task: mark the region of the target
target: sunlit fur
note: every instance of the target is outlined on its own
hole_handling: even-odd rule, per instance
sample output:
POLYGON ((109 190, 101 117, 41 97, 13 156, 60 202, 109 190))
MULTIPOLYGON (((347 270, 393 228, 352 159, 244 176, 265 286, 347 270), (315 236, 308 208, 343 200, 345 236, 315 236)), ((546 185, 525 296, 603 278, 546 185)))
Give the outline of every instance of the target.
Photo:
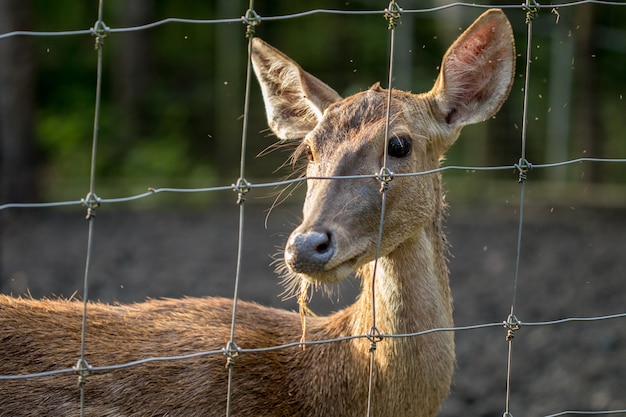
MULTIPOLYGON (((90 301, 83 317, 83 303, 77 300, 40 300, 0 295, 0 375, 16 375, 65 369, 74 366, 80 357, 83 320, 85 316, 85 360, 91 367, 124 364, 156 357, 191 355, 188 359, 159 360, 109 371, 94 370, 84 380, 84 415, 120 417, 157 416, 213 417, 225 415, 228 398, 232 416, 243 417, 363 417, 369 410, 374 417, 431 417, 436 415, 449 390, 454 367, 454 333, 429 330, 452 327, 452 303, 446 262, 447 246, 443 232, 444 202, 441 173, 395 177, 381 195, 381 182, 373 177, 383 166, 386 140, 396 135, 412 139, 412 152, 401 157, 389 157, 386 167, 397 174, 429 171, 437 168, 444 153, 456 141, 463 125, 488 119, 500 107, 510 88, 515 55, 511 28, 502 11, 491 10, 483 14, 451 47, 443 58, 442 71, 431 91, 420 95, 396 90, 392 93, 389 131, 387 137, 386 107, 388 91, 377 86, 344 99, 281 52, 258 39, 252 39, 252 62, 262 90, 269 125, 280 140, 300 138, 312 151, 313 161, 306 164, 306 194, 301 221, 285 244, 286 287, 299 296, 301 311, 292 312, 238 300, 233 328, 233 300, 213 297, 151 300, 118 306, 90 301), (313 288, 338 281, 358 270, 362 291, 353 304, 328 316, 307 317, 306 300, 313 288), (232 338, 240 349, 255 349, 230 358, 229 364, 220 352, 232 338), (386 337, 376 342, 354 335, 401 334, 430 331, 417 337, 386 337), (344 340, 298 347, 304 332, 307 341, 344 340), (378 240, 383 194, 386 199, 382 238, 378 240), (291 348, 262 349, 293 343, 291 348), (219 354, 197 355, 210 350, 219 354), (329 181, 328 177, 351 176, 329 181)), ((77 375, 73 372, 37 378, 0 380, 0 416, 80 416, 81 412, 77 375)), ((301 147, 293 153, 301 161, 301 147)))

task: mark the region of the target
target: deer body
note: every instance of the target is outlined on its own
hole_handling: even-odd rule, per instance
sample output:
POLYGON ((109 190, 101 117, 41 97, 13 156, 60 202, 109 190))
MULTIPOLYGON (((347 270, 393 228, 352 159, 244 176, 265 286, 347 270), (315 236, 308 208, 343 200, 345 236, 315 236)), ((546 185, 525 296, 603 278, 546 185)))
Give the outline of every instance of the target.
MULTIPOLYGON (((302 70, 293 60, 258 39, 253 40, 252 61, 262 88, 270 128, 282 139, 304 138, 297 152, 307 155, 307 191, 301 224, 295 229, 285 247, 285 263, 294 280, 319 284, 336 282, 357 269, 362 281, 362 293, 354 304, 329 316, 307 318, 306 339, 312 341, 370 333, 376 309, 376 328, 386 335, 453 326, 452 306, 445 255, 446 245, 442 230, 444 206, 440 174, 398 177, 389 184, 379 262, 374 263, 381 206, 380 182, 371 178, 331 180, 318 177, 370 174, 381 171, 387 142, 387 166, 394 174, 435 170, 445 151, 457 139, 462 126, 492 117, 509 93, 514 67, 514 49, 511 29, 502 11, 490 10, 478 19, 447 51, 438 80, 430 92, 418 95, 394 90, 388 139, 384 137, 387 91, 378 86, 344 99, 324 83, 302 70)), ((362 416, 366 414, 371 343, 364 338, 346 341, 239 355, 234 364, 231 416, 362 416)), ((86 361, 92 366, 114 365, 152 357, 181 355, 223 348, 230 337, 232 300, 208 297, 150 301, 127 305, 88 304, 86 361)), ((223 356, 213 355, 174 361, 158 361, 88 376, 84 387, 86 416, 223 416, 226 405, 227 372, 223 356)), ((373 416, 435 416, 449 390, 454 364, 454 342, 452 332, 437 332, 417 337, 384 339, 377 343, 374 358, 373 416)), ((72 366, 79 357, 82 304, 76 301, 19 299, 0 295, 0 375, 34 373, 72 366)), ((74 373, 38 378, 0 381, 0 416, 79 415, 79 397, 74 373)), ((299 341, 302 331, 300 314, 240 301, 234 339, 240 348, 266 347, 299 341)))

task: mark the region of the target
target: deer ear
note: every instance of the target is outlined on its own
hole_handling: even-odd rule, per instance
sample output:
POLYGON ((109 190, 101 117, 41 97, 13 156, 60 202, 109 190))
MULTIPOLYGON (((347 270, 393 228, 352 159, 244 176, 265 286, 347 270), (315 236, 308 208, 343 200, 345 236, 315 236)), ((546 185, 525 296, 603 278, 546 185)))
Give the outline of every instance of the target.
POLYGON ((341 99, 338 93, 320 80, 305 71, 294 61, 281 52, 258 38, 253 38, 252 43, 252 53, 251 57, 254 70, 261 87, 269 126, 280 139, 291 139, 302 138, 316 126, 328 106, 341 99))
POLYGON ((509 21, 500 9, 491 9, 480 16, 455 42, 448 50, 444 56, 439 75, 432 92, 447 123, 454 128, 486 120, 497 112, 507 97, 511 88, 515 67, 515 50, 513 34, 509 21))

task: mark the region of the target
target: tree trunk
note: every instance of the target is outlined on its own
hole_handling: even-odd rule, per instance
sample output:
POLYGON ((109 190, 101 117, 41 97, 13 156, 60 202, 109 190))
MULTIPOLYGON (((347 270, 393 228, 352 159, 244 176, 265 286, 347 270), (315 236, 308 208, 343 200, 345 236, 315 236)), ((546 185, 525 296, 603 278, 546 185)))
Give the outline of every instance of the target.
MULTIPOLYGON (((592 4, 578 6, 576 20, 580 28, 575 32, 577 44, 576 50, 579 52, 575 59, 575 66, 577 74, 576 88, 578 92, 578 99, 576 103, 575 113, 578 126, 574 129, 579 135, 575 138, 582 148, 582 157, 603 157, 605 133, 601 121, 601 104, 599 100, 598 74, 595 39, 597 40, 594 22, 594 8, 592 4)), ((582 180, 590 182, 599 182, 601 175, 601 164, 584 164, 581 173, 582 180)))
MULTIPOLYGON (((112 87, 116 107, 120 110, 119 114, 123 119, 119 126, 124 128, 122 132, 125 143, 132 143, 137 137, 145 134, 145 110, 149 99, 146 93, 150 87, 150 81, 152 58, 150 31, 142 30, 116 35, 117 44, 112 49, 115 56, 112 62, 112 87)), ((152 19, 154 6, 151 0, 134 0, 129 2, 120 2, 115 11, 120 25, 126 27, 135 26, 148 23, 152 19)))
MULTIPOLYGON (((216 25, 215 52, 215 112, 213 121, 215 128, 215 160, 220 178, 232 178, 238 171, 241 149, 239 145, 241 140, 241 123, 235 116, 243 113, 243 96, 244 86, 242 81, 246 63, 242 61, 240 51, 245 50, 246 41, 245 35, 245 26, 238 24, 216 25)), ((216 15, 220 17, 231 17, 241 14, 241 5, 230 0, 221 0, 215 4, 216 15)))
MULTIPOLYGON (((21 36, 15 36, 0 40, 0 203, 11 202, 31 202, 37 198, 36 175, 34 152, 34 116, 35 88, 34 61, 29 38, 21 36)), ((2 0, 0 4, 0 33, 28 29, 31 18, 29 3, 21 0, 2 0)))

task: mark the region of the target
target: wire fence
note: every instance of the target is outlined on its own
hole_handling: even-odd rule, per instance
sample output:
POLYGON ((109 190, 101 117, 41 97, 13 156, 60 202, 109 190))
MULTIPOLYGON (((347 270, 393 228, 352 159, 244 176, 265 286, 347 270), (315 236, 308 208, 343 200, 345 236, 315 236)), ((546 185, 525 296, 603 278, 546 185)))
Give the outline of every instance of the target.
MULTIPOLYGON (((262 348, 239 348, 235 329, 242 254, 246 196, 251 190, 274 187, 284 187, 307 180, 302 178, 255 184, 246 180, 246 145, 248 134, 248 116, 250 111, 251 69, 251 42, 248 43, 248 56, 246 76, 239 177, 233 184, 202 188, 150 188, 147 192, 118 198, 100 198, 96 193, 96 164, 98 150, 104 38, 112 34, 144 30, 171 23, 194 24, 214 24, 243 23, 249 40, 253 38, 255 26, 263 22, 303 18, 317 14, 361 15, 381 15, 387 18, 391 35, 389 47, 390 56, 388 85, 390 101, 393 76, 395 22, 404 14, 429 13, 458 7, 485 9, 495 6, 471 3, 457 2, 429 8, 403 9, 393 0, 382 10, 340 10, 318 9, 280 16, 260 16, 255 12, 252 0, 242 17, 214 19, 191 19, 169 18, 138 26, 113 28, 107 26, 103 20, 103 0, 99 1, 97 22, 92 28, 52 32, 20 31, 0 34, 0 41, 15 36, 93 36, 96 41, 97 58, 96 63, 97 76, 89 190, 84 198, 67 201, 32 203, 7 202, 0 205, 0 210, 76 206, 83 206, 87 211, 89 226, 85 264, 83 296, 84 304, 80 354, 76 366, 31 374, 0 375, 0 380, 10 380, 38 378, 71 373, 79 375, 81 415, 85 408, 84 388, 91 373, 112 371, 160 361, 175 361, 211 355, 225 355, 229 360, 240 354, 263 352, 299 346, 309 346, 358 339, 366 339, 374 343, 385 338, 410 338, 436 332, 456 332, 503 327, 507 333, 508 350, 506 391, 504 417, 513 417, 510 409, 511 385, 511 364, 514 333, 522 327, 549 326, 572 322, 593 322, 614 320, 623 325, 626 312, 589 317, 575 317, 539 322, 523 322, 516 317, 516 296, 518 285, 523 234, 525 185, 530 170, 547 169, 586 162, 626 164, 626 158, 581 158, 533 165, 526 158, 528 103, 529 92, 534 88, 530 83, 530 56, 526 55, 521 152, 518 163, 501 166, 444 166, 435 170, 405 174, 394 174, 386 168, 387 154, 380 173, 368 175, 325 177, 320 179, 336 180, 362 178, 376 179, 384 183, 395 177, 428 175, 449 170, 470 171, 518 171, 520 199, 516 259, 510 313, 506 320, 448 328, 435 328, 409 334, 383 334, 376 329, 375 309, 372 318, 372 329, 370 333, 332 339, 307 341, 298 340, 286 344, 262 348), (237 265, 234 280, 233 307, 230 335, 225 348, 175 356, 149 357, 139 360, 106 366, 94 366, 86 362, 86 333, 89 298, 88 294, 95 211, 102 205, 125 203, 150 197, 162 193, 208 193, 232 189, 238 194, 239 221, 237 265)), ((585 0, 544 5, 528 0, 523 4, 501 4, 496 6, 505 9, 523 9, 526 13, 527 37, 526 53, 530 55, 534 18, 540 10, 573 7, 585 4, 595 4, 611 6, 626 6, 625 2, 615 1, 585 0)), ((626 414, 626 402, 623 409, 599 410, 567 410, 544 416, 626 414)), ((380 245, 383 229, 386 196, 385 187, 381 187, 382 205, 378 243, 380 245)), ((226 415, 229 417, 234 367, 228 366, 229 373, 226 415)), ((370 365, 370 396, 368 406, 368 417, 371 413, 373 364, 375 349, 371 349, 372 361, 370 365)), ((391 115, 387 114, 387 130, 391 115)))

